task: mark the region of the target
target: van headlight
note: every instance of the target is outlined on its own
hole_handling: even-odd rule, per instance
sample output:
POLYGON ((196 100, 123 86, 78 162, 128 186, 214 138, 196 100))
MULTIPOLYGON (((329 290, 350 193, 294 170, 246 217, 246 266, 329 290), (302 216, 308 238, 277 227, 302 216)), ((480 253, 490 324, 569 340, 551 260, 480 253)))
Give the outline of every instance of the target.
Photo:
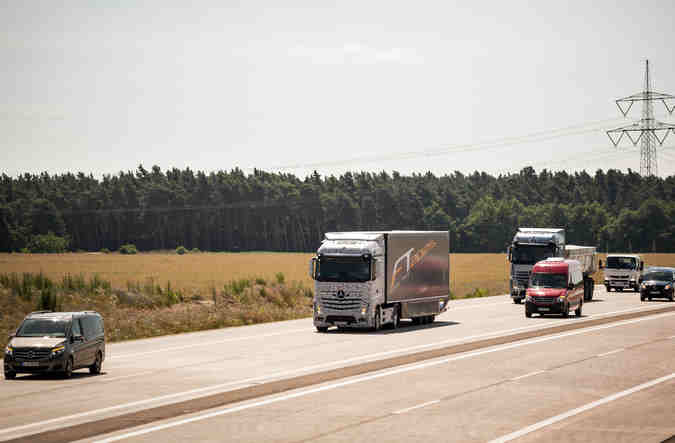
POLYGON ((527 303, 528 302, 533 302, 533 297, 530 295, 526 295, 525 299, 527 303))
POLYGON ((558 298, 558 302, 563 303, 565 302, 566 298, 565 296, 561 296, 558 298))
POLYGON ((65 346, 56 346, 58 347, 54 347, 51 351, 51 355, 54 356, 60 355, 60 354, 64 352, 65 348, 65 346))

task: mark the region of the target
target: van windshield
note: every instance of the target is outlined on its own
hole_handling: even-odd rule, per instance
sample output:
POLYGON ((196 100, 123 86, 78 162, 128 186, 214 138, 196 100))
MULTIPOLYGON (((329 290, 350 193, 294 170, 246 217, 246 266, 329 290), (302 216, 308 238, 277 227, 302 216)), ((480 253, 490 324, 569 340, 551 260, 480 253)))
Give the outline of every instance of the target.
POLYGON ((56 337, 65 337, 68 325, 68 322, 63 320, 41 319, 26 319, 17 332, 16 337, 43 337, 47 336, 56 337))
POLYGON ((532 273, 529 287, 556 288, 566 288, 567 284, 567 275, 565 274, 532 273))
POLYGON ((622 269, 631 270, 636 269, 636 259, 633 257, 607 257, 606 268, 615 269, 622 269))
POLYGON ((316 275, 316 280, 324 282, 365 282, 370 280, 370 260, 365 260, 361 257, 340 257, 338 258, 324 257, 318 263, 316 275))

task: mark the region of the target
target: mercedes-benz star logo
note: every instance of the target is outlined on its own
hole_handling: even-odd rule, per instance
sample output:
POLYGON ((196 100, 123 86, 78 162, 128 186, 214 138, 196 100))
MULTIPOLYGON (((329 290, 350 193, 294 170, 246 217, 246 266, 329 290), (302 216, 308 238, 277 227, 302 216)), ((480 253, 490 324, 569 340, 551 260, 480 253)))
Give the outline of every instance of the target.
POLYGON ((337 291, 336 295, 339 299, 343 299, 347 294, 345 294, 343 290, 338 290, 340 291, 337 291))
POLYGON ((33 351, 29 351, 27 356, 28 356, 29 359, 33 359, 34 357, 34 353, 33 351))

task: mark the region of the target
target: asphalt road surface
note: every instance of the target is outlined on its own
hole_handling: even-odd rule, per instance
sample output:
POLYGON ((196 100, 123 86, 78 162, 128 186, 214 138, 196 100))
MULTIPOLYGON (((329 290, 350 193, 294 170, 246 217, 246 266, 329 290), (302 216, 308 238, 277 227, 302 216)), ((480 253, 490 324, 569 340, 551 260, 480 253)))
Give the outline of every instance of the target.
POLYGON ((594 301, 584 305, 582 318, 539 317, 525 318, 523 305, 514 305, 507 296, 454 301, 435 324, 416 326, 404 321, 399 329, 376 332, 332 331, 318 334, 307 319, 109 344, 102 375, 94 376, 79 370, 70 381, 48 376, 19 375, 16 380, 0 382, 0 440, 57 441, 370 441, 663 441, 675 435, 675 302, 640 302, 636 293, 606 293, 603 286, 596 287, 594 301))

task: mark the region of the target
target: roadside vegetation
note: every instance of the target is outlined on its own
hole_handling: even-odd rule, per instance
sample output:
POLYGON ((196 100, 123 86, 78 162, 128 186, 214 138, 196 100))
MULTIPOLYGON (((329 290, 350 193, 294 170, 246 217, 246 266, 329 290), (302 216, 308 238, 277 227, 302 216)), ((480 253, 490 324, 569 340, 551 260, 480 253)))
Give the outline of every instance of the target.
POLYGON ((110 282, 95 275, 89 277, 66 274, 60 279, 52 279, 40 273, 0 274, 0 346, 5 347, 9 333, 14 331, 26 314, 38 310, 68 311, 95 310, 104 315, 107 340, 117 341, 185 332, 306 317, 312 314, 312 290, 301 282, 286 283, 284 274, 280 272, 272 281, 262 277, 253 277, 233 279, 219 287, 212 287, 207 290, 185 290, 173 287, 168 281, 162 285, 151 279, 141 282, 127 282, 126 288, 113 288, 110 282))

